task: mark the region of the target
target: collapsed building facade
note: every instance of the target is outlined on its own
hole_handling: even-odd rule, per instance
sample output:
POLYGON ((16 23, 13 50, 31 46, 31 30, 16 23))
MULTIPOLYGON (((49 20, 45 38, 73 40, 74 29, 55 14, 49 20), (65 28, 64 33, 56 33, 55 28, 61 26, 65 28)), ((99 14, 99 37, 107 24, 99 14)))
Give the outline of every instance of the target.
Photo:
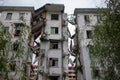
POLYGON ((65 21, 63 17, 64 13, 64 5, 60 4, 47 4, 42 7, 36 10, 33 18, 32 36, 33 44, 33 53, 35 54, 35 58, 38 65, 38 74, 33 78, 30 79, 33 80, 34 80, 34 78, 38 79, 39 80, 66 80, 66 76, 68 68, 68 49, 67 32, 68 34, 66 23, 65 25, 65 21), (36 39, 39 38, 40 42, 37 42, 36 39))

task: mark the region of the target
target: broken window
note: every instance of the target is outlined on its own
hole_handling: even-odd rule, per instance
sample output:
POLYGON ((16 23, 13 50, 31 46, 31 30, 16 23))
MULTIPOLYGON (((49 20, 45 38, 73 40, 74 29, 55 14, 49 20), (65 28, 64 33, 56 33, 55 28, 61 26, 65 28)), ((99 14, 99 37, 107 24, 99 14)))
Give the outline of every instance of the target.
POLYGON ((22 21, 24 20, 25 13, 19 13, 19 20, 23 20, 22 21))
POLYGON ((58 58, 49 58, 50 64, 50 66, 54 67, 58 67, 58 58))
POLYGON ((90 16, 88 15, 84 15, 84 18, 85 24, 89 24, 90 22, 90 16))
POLYGON ((90 39, 92 35, 92 31, 90 30, 88 30, 86 31, 87 39, 90 39))
POLYGON ((58 47, 59 43, 57 42, 50 42, 50 49, 58 49, 59 45, 58 47))
POLYGON ((12 18, 12 13, 7 13, 6 20, 11 20, 12 18))
POLYGON ((14 36, 21 36, 22 27, 25 26, 21 23, 16 23, 15 25, 15 29, 14 36))
POLYGON ((58 34, 58 27, 51 27, 51 34, 58 34))
POLYGON ((57 14, 51 14, 51 20, 59 20, 59 15, 57 14))

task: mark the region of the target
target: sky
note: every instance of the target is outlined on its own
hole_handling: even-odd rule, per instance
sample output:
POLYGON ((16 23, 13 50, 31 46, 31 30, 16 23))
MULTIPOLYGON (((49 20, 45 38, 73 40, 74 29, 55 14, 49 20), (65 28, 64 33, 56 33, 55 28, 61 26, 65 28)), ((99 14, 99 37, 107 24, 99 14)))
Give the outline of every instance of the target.
POLYGON ((73 14, 75 8, 92 8, 104 6, 103 2, 104 4, 104 0, 0 0, 0 5, 3 6, 34 6, 36 10, 38 8, 39 8, 47 3, 60 4, 64 4, 65 6, 65 12, 71 14, 73 14))

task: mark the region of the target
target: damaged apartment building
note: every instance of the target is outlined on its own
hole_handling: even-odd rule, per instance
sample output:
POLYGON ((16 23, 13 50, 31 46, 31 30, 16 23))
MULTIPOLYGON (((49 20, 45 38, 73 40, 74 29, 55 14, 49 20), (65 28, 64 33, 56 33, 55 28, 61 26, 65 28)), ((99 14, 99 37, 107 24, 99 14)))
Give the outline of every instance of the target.
MULTIPOLYGON (((76 20, 77 32, 76 36, 75 43, 79 43, 74 45, 78 45, 78 47, 80 51, 78 54, 79 54, 80 64, 79 63, 80 69, 78 73, 79 76, 78 77, 77 76, 78 80, 98 80, 97 77, 96 78, 93 74, 93 69, 94 65, 95 67, 94 71, 95 69, 97 76, 100 69, 99 68, 99 64, 97 62, 97 59, 94 59, 95 62, 96 60, 96 62, 93 66, 92 61, 90 54, 90 46, 94 45, 93 44, 92 42, 92 38, 91 36, 93 32, 94 28, 95 25, 100 23, 100 14, 98 14, 97 9, 98 8, 76 8, 74 11, 74 15, 76 16, 76 20)), ((99 80, 101 80, 100 78, 99 80)))
POLYGON ((10 71, 11 71, 9 75, 8 74, 9 80, 23 80, 21 76, 22 75, 24 74, 21 71, 23 70, 24 64, 28 63, 27 64, 27 77, 29 77, 30 68, 31 62, 32 61, 30 57, 32 56, 31 54, 33 53, 29 52, 28 45, 28 38, 30 34, 32 24, 31 26, 31 24, 32 16, 34 12, 34 7, 29 7, 13 6, 0 6, 0 22, 4 25, 6 30, 10 32, 12 38, 11 41, 13 45, 11 46, 12 45, 7 46, 12 49, 10 50, 8 55, 8 59, 12 57, 15 57, 15 60, 14 58, 13 64, 14 64, 11 69, 10 71), (22 54, 20 58, 19 56, 20 59, 19 59, 14 56, 16 56, 18 53, 21 54, 22 54), (20 53, 19 52, 18 49, 19 48, 21 48, 22 52, 20 53), (17 69, 18 71, 16 74, 17 69), (26 29, 28 30, 25 30, 26 29))
MULTIPOLYGON (((37 74, 34 75, 31 75, 30 80, 36 80, 34 79, 43 80, 67 80, 67 76, 66 78, 68 67, 68 42, 67 38, 68 34, 66 22, 63 17, 65 13, 64 12, 64 5, 62 4, 47 4, 42 7, 35 10, 35 13, 33 17, 32 35, 32 39, 33 43, 32 44, 33 52, 35 55, 35 59, 33 63, 33 67, 34 65, 34 63, 37 62, 38 71, 37 74), (39 40, 41 41, 38 41, 39 40)), ((34 69, 31 73, 33 72, 33 74, 34 74, 34 69)))

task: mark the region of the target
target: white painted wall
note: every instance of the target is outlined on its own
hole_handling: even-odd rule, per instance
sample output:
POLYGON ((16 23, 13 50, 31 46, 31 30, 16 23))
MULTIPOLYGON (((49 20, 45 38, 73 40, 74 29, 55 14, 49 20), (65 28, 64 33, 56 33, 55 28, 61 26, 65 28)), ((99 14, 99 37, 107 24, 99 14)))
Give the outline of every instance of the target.
POLYGON ((86 31, 89 30, 93 30, 93 24, 94 26, 97 22, 97 17, 95 15, 97 14, 93 13, 78 13, 77 16, 77 25, 79 30, 78 35, 80 43, 79 42, 80 46, 80 56, 83 67, 83 72, 84 80, 93 80, 92 77, 91 69, 92 71, 91 66, 91 62, 89 54, 89 48, 87 46, 91 40, 92 39, 87 39, 87 36, 86 31), (90 19, 91 21, 90 25, 85 25, 84 15, 90 15, 90 19))
POLYGON ((17 22, 19 23, 24 21, 19 20, 19 13, 25 13, 25 18, 24 16, 25 22, 28 26, 32 26, 30 24, 32 16, 31 12, 29 11, 2 11, 1 16, 1 23, 2 21, 4 25, 9 26, 10 26, 11 23, 16 23, 14 22, 18 23, 17 22), (7 13, 12 13, 12 19, 10 20, 6 20, 7 13))
POLYGON ((45 58, 43 62, 44 70, 45 72, 49 72, 47 71, 49 70, 50 74, 57 73, 55 74, 60 74, 60 76, 58 80, 62 80, 62 70, 63 68, 63 72, 65 67, 65 71, 67 68, 67 61, 65 57, 66 62, 65 60, 63 63, 63 57, 62 59, 63 52, 66 54, 68 54, 68 44, 67 39, 64 41, 63 42, 61 41, 63 37, 63 35, 66 31, 67 34, 67 27, 63 27, 65 28, 63 30, 62 23, 62 13, 60 12, 47 12, 46 15, 46 21, 45 32, 48 34, 47 39, 52 39, 59 40, 59 49, 50 49, 50 41, 42 42, 41 43, 41 49, 45 49, 45 58), (49 58, 58 58, 58 67, 49 67, 49 69, 47 67, 48 62, 49 58), (58 27, 59 29, 59 34, 50 34, 50 31, 51 27, 58 27), (51 20, 51 14, 59 14, 59 20, 51 20), (64 68, 62 66, 63 64, 64 68))
POLYGON ((61 17, 62 13, 60 12, 47 12, 46 17, 47 21, 45 29, 45 32, 49 34, 48 37, 48 39, 61 39, 62 37, 61 30, 62 24, 61 17), (53 27, 58 27, 59 29, 59 34, 54 35, 50 34, 50 28, 53 27), (59 14, 59 20, 51 20, 51 14, 59 14))
MULTIPOLYGON (((62 52, 61 43, 59 40, 59 44, 60 48, 58 49, 50 49, 50 41, 45 41, 47 42, 41 42, 41 49, 45 49, 46 50, 45 53, 45 57, 43 65, 45 67, 44 70, 46 72, 48 72, 49 69, 49 73, 52 74, 54 73, 59 74, 61 75, 62 73, 62 52), (49 68, 48 70, 47 66, 49 63, 49 58, 58 58, 58 67, 49 67, 49 68)), ((61 21, 61 12, 47 12, 46 15, 46 21, 45 32, 48 34, 47 39, 55 39, 60 40, 62 38, 61 29, 62 28, 61 21), (50 34, 50 31, 51 27, 58 27, 59 29, 59 34, 54 34, 56 35, 50 34), (59 14, 59 20, 51 20, 51 14, 59 14)), ((58 79, 61 80, 61 78, 58 79)))

